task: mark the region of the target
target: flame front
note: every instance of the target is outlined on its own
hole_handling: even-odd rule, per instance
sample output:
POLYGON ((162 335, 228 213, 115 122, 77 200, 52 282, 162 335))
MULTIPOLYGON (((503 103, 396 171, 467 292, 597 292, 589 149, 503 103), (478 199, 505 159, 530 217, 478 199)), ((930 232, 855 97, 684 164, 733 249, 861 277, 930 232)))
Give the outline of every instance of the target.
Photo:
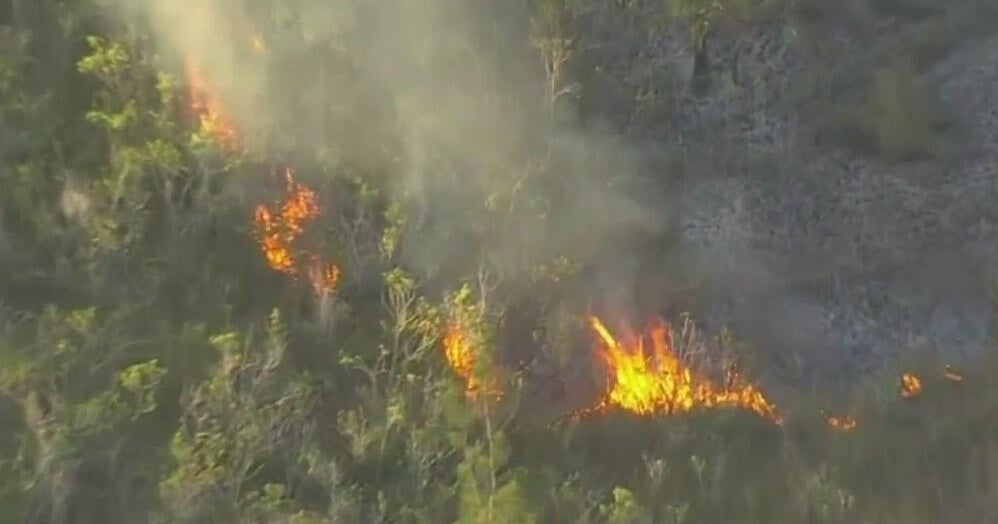
POLYGON ((188 90, 188 106, 193 118, 198 120, 200 127, 200 132, 215 138, 220 146, 226 150, 234 150, 238 145, 238 134, 232 121, 225 115, 221 98, 218 93, 208 82, 202 70, 192 58, 188 57, 185 61, 184 67, 188 90))
POLYGON ((748 410, 776 424, 782 424, 782 419, 774 407, 757 387, 744 381, 736 371, 728 375, 725 387, 718 387, 705 378, 699 377, 677 357, 672 349, 670 328, 664 321, 657 321, 649 331, 648 337, 632 337, 624 343, 619 342, 599 318, 591 317, 590 324, 598 339, 600 356, 605 360, 610 372, 610 383, 604 397, 593 411, 599 411, 615 407, 644 416, 673 414, 702 409, 735 407, 748 410), (650 340, 651 348, 644 346, 650 340))
POLYGON ((901 378, 900 395, 905 398, 913 398, 919 395, 922 390, 922 384, 920 378, 916 375, 912 373, 904 373, 901 378))
POLYGON ((340 268, 333 263, 323 261, 318 255, 295 251, 294 245, 304 233, 306 226, 320 215, 317 195, 313 190, 295 181, 292 168, 286 168, 285 175, 287 197, 278 210, 271 209, 264 205, 258 206, 253 217, 260 244, 269 267, 274 270, 295 278, 304 274, 314 291, 319 294, 335 291, 341 276, 340 268))

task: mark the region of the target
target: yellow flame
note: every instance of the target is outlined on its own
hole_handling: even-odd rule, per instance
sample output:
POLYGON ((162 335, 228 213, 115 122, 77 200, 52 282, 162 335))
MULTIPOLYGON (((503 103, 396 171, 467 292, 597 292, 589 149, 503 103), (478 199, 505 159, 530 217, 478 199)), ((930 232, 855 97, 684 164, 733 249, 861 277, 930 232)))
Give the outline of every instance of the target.
POLYGON ((480 357, 479 350, 473 342, 469 332, 458 322, 451 322, 445 325, 442 342, 445 357, 449 366, 460 379, 464 382, 466 395, 470 398, 478 398, 482 394, 495 399, 501 397, 501 392, 494 378, 483 380, 478 375, 477 368, 480 357))
POLYGON ((708 380, 698 376, 678 358, 672 349, 670 327, 662 320, 653 324, 647 337, 632 337, 624 343, 618 341, 599 318, 590 317, 590 325, 597 337, 599 345, 598 352, 609 368, 610 382, 603 399, 590 412, 602 411, 614 407, 645 416, 674 414, 700 409, 731 407, 745 409, 777 424, 782 424, 782 419, 774 407, 757 387, 744 381, 737 372, 729 373, 724 387, 717 387, 708 380), (652 347, 646 348, 646 342, 650 342, 652 347))
POLYGON ((465 381, 468 386, 469 391, 473 389, 474 376, 475 360, 473 349, 467 337, 462 329, 457 324, 450 324, 446 326, 443 338, 444 354, 449 365, 460 378, 465 381))
POLYGON ((922 390, 922 384, 920 378, 916 375, 912 373, 902 373, 900 391, 902 397, 907 398, 913 398, 919 395, 922 390))

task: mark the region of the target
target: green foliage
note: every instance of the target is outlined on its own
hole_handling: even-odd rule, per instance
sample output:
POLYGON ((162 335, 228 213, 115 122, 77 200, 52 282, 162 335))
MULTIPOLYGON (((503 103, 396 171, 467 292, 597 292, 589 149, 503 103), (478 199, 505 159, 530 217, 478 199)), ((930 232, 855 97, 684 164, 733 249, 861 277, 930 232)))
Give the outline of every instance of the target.
POLYGON ((267 479, 307 478, 307 468, 298 454, 306 454, 315 443, 313 429, 309 422, 315 401, 315 389, 306 376, 292 374, 286 368, 287 335, 280 314, 275 310, 270 317, 261 341, 244 340, 233 332, 212 337, 211 341, 220 354, 220 360, 211 376, 191 390, 186 401, 186 421, 173 437, 170 450, 177 467, 161 482, 160 489, 170 521, 196 521, 206 518, 234 518, 243 512, 264 513, 294 502, 285 500, 284 487, 267 479), (261 486, 261 494, 253 490, 255 485, 261 486))
MULTIPOLYGON (((131 446, 141 439, 143 424, 160 409, 160 397, 167 372, 158 359, 139 360, 142 343, 129 337, 129 317, 123 313, 108 313, 92 308, 64 311, 50 307, 38 316, 25 316, 8 322, 0 339, 0 354, 7 365, 0 377, 0 391, 15 403, 22 418, 24 440, 16 448, 15 461, 8 462, 14 483, 11 492, 30 494, 31 504, 24 508, 44 519, 63 522, 64 500, 82 496, 87 487, 66 482, 87 470, 107 471, 119 477, 110 488, 138 497, 142 489, 129 485, 131 477, 145 474, 148 464, 131 454, 131 446), (129 462, 130 473, 118 470, 122 462, 129 462)), ((106 518, 124 518, 130 511, 128 507, 109 503, 98 513, 106 518)))
POLYGON ((132 396, 137 407, 133 411, 137 416, 152 412, 156 407, 156 391, 166 372, 157 359, 131 366, 120 372, 118 377, 118 381, 121 388, 132 396))
POLYGON ((386 319, 382 324, 383 340, 376 355, 365 358, 358 355, 342 354, 341 363, 348 368, 359 371, 362 377, 357 384, 357 406, 339 411, 337 425, 346 442, 352 466, 344 473, 367 501, 376 502, 378 518, 385 521, 436 522, 439 515, 449 513, 449 496, 442 484, 450 477, 445 472, 454 463, 455 443, 464 441, 472 421, 463 410, 461 397, 451 383, 433 372, 439 331, 440 311, 418 295, 415 280, 398 268, 384 274, 386 319), (424 501, 421 505, 409 506, 415 500, 424 501))
POLYGON ((612 492, 612 501, 601 508, 603 514, 608 524, 642 524, 652 522, 651 518, 647 511, 643 509, 629 490, 619 487, 615 487, 612 492))
POLYGON ((392 202, 384 212, 384 216, 386 224, 383 231, 379 247, 381 256, 385 260, 391 260, 397 252, 405 228, 406 220, 401 205, 397 202, 392 202))
POLYGON ((747 16, 751 11, 779 4, 785 0, 679 0, 669 3, 670 13, 675 17, 689 20, 691 34, 697 46, 702 45, 703 41, 713 29, 713 24, 722 18, 737 19, 747 16))
POLYGON ((458 482, 459 514, 456 524, 494 524, 535 523, 540 522, 539 510, 525 491, 524 484, 530 482, 526 470, 521 468, 506 468, 510 458, 510 451, 502 434, 495 434, 486 446, 471 446, 466 450, 464 459, 458 466, 458 482), (505 468, 503 475, 498 473, 505 468))
POLYGON ((93 53, 79 60, 78 67, 81 72, 94 75, 104 83, 108 85, 116 84, 122 72, 126 70, 130 62, 129 53, 121 42, 111 42, 99 36, 88 36, 87 42, 93 53))

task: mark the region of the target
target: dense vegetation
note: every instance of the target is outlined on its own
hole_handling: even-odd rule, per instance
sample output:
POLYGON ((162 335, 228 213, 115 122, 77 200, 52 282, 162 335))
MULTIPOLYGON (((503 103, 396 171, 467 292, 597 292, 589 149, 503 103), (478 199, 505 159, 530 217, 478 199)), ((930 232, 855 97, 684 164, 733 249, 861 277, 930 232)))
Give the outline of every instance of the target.
MULTIPOLYGON (((601 118, 598 68, 584 65, 593 12, 647 9, 656 0, 501 2, 344 2, 343 12, 322 1, 259 0, 203 2, 233 26, 161 23, 160 1, 0 0, 0 522, 55 523, 177 522, 402 523, 899 523, 986 522, 998 513, 998 360, 985 355, 956 379, 936 353, 921 354, 832 392, 766 374, 769 362, 727 330, 690 330, 704 367, 734 359, 772 394, 784 419, 782 426, 737 409, 696 410, 687 414, 639 416, 615 409, 573 418, 598 400, 608 379, 586 319, 592 312, 637 323, 661 314, 684 326, 681 307, 627 275, 652 270, 676 241, 661 203, 675 177, 642 175, 642 162, 617 140, 588 130, 621 122, 619 137, 668 120, 667 94, 637 84, 627 117, 601 118), (284 172, 291 165, 299 182, 316 192, 321 212, 294 242, 342 270, 333 288, 269 268, 253 213, 287 198, 284 172), (183 59, 203 51, 233 123, 192 115, 183 59), (457 325, 477 358, 465 371, 448 364, 443 342, 457 325), (899 395, 900 365, 923 378, 919 395, 899 395), (830 416, 855 417, 857 427, 837 432, 830 416), (238 147, 218 128, 238 128, 238 147), (347 12, 353 24, 331 22, 347 12)), ((922 31, 924 46, 891 44, 851 103, 823 79, 802 87, 799 110, 842 143, 892 162, 945 154, 944 139, 916 73, 947 44, 926 32, 956 19, 939 1, 814 2, 676 1, 642 31, 678 24, 693 50, 695 92, 705 91, 711 37, 763 17, 784 17, 811 33, 811 51, 830 61, 835 47, 819 34, 824 20, 854 16, 859 6, 922 31)))

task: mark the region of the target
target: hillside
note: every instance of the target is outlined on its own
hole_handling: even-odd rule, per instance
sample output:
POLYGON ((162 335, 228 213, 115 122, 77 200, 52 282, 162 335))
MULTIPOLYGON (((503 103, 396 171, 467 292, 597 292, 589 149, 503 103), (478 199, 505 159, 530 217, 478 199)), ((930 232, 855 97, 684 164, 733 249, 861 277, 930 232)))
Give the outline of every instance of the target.
POLYGON ((0 0, 0 521, 33 524, 198 523, 477 524, 992 523, 998 514, 998 366, 994 333, 998 279, 998 5, 992 0, 378 0, 0 0))

